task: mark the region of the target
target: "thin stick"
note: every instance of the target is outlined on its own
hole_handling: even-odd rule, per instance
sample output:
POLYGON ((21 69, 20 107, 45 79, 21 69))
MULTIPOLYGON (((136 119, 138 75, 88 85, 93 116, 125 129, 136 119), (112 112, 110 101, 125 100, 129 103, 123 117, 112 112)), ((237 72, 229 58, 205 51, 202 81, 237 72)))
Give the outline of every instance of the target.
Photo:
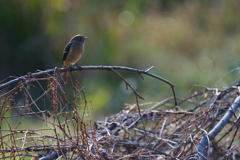
MULTIPOLYGON (((146 70, 138 70, 138 69, 121 66, 79 66, 81 67, 65 68, 60 68, 59 67, 58 72, 72 71, 85 70, 111 70, 109 71, 118 70, 123 70, 133 72, 135 72, 141 75, 142 74, 148 75, 149 76, 160 80, 170 85, 172 90, 175 103, 175 105, 177 105, 177 101, 175 92, 174 88, 174 84, 173 84, 167 80, 161 77, 148 72, 152 67, 146 70)), ((32 76, 36 77, 45 75, 46 74, 53 74, 56 69, 56 68, 54 69, 47 70, 45 71, 41 71, 36 73, 28 74, 27 75, 16 78, 0 85, 0 90, 2 90, 5 88, 9 87, 13 84, 19 82, 23 80, 30 79, 32 78, 32 76)))

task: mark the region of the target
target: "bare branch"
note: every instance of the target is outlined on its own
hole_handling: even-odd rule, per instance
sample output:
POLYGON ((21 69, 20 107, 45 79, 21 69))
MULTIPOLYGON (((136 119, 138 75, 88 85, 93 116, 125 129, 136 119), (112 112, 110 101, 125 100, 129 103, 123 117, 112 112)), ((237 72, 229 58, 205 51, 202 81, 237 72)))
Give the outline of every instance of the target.
POLYGON ((230 107, 228 111, 225 115, 218 123, 208 134, 209 135, 205 135, 202 139, 199 144, 198 151, 198 155, 197 155, 200 160, 204 159, 203 158, 204 153, 205 151, 205 147, 208 142, 208 138, 207 137, 209 137, 211 139, 213 139, 223 128, 228 122, 239 106, 240 104, 240 96, 238 96, 235 100, 231 107, 230 107))
POLYGON ((239 106, 240 102, 239 93, 240 80, 238 79, 227 88, 210 88, 198 85, 194 86, 181 100, 177 107, 170 103, 174 98, 176 104, 176 99, 173 85, 169 82, 175 96, 153 102, 146 102, 143 104, 139 104, 140 95, 132 86, 118 71, 123 70, 138 73, 143 79, 142 75, 146 75, 162 80, 162 78, 149 73, 150 68, 144 71, 126 67, 108 66, 85 66, 85 67, 72 68, 76 70, 109 70, 118 76, 133 91, 136 99, 134 104, 129 104, 120 112, 107 117, 102 121, 92 122, 92 112, 96 113, 93 109, 95 103, 88 99, 84 91, 83 87, 70 71, 71 81, 68 85, 72 85, 72 92, 68 94, 61 83, 62 79, 61 72, 69 69, 59 68, 55 67, 53 70, 41 71, 17 78, 18 80, 0 85, 3 88, 8 86, 10 90, 2 90, 0 98, 0 159, 23 159, 27 157, 42 159, 82 159, 84 160, 107 159, 195 159, 199 158, 220 159, 240 159, 239 144, 239 131, 240 113, 239 106), (35 89, 39 89, 36 95, 35 89))
MULTIPOLYGON (((91 70, 112 70, 110 71, 117 70, 122 70, 139 73, 140 74, 144 74, 153 77, 162 81, 166 83, 171 86, 172 89, 175 102, 175 105, 177 105, 176 95, 175 94, 174 88, 174 84, 171 83, 165 79, 159 76, 149 73, 148 71, 154 67, 151 67, 145 71, 127 67, 113 66, 79 66, 81 67, 67 68, 60 68, 59 67, 58 72, 71 71, 91 70)), ((49 70, 43 71, 41 71, 36 73, 32 73, 27 75, 16 78, 8 82, 4 83, 0 85, 0 90, 1 90, 10 86, 13 84, 24 80, 31 79, 31 76, 37 77, 42 76, 48 74, 53 74, 57 69, 57 68, 49 70)))

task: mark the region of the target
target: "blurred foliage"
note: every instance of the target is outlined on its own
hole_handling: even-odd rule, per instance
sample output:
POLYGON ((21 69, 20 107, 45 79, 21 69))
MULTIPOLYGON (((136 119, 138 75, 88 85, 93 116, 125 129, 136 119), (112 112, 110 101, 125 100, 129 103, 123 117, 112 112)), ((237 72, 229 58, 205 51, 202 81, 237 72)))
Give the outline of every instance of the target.
MULTIPOLYGON (((80 65, 116 65, 144 69, 155 66, 150 72, 163 77, 176 85, 177 96, 181 99, 191 87, 196 84, 204 85, 209 87, 226 86, 239 76, 238 72, 234 72, 215 85, 215 82, 239 65, 240 39, 240 9, 239 11, 240 1, 226 1, 222 0, 198 1, 180 0, 170 1, 166 0, 154 1, 135 0, 131 1, 63 0, 52 0, 47 2, 42 0, 26 1, 9 1, 0 1, 0 47, 1 51, 0 58, 0 80, 12 75, 20 76, 30 72, 49 69, 57 66, 61 68, 62 52, 71 37, 77 34, 81 34, 89 37, 84 55, 78 63, 80 65)), ((114 73, 103 71, 86 71, 74 73, 81 81, 88 98, 92 100, 94 109, 93 114, 100 113, 104 116, 109 113, 116 112, 123 108, 123 103, 135 103, 135 98, 131 91, 127 91, 122 81, 114 73)), ((123 76, 129 80, 137 90, 146 100, 140 102, 158 101, 171 96, 170 86, 146 76, 144 81, 137 75, 131 73, 121 72, 123 76)))

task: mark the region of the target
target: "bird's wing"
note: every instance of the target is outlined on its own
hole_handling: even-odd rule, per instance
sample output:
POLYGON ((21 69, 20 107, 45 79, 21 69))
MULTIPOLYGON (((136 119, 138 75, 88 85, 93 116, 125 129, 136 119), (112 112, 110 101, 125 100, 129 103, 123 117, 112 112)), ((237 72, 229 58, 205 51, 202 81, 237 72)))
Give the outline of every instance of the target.
POLYGON ((68 43, 65 48, 64 50, 62 62, 63 63, 66 59, 71 49, 72 43, 68 43))

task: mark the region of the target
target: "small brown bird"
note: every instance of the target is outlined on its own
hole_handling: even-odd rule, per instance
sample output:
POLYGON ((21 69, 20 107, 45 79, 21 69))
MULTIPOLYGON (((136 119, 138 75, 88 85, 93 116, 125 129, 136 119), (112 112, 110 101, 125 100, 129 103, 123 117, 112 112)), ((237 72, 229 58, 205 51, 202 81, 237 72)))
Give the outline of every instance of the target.
MULTIPOLYGON (((69 67, 69 64, 76 64, 82 56, 84 52, 84 43, 86 39, 88 39, 89 38, 81 35, 75 35, 66 46, 64 50, 62 63, 66 64, 65 65, 65 67, 69 67)), ((64 74, 64 83, 66 84, 68 80, 68 75, 67 70, 64 74)))

